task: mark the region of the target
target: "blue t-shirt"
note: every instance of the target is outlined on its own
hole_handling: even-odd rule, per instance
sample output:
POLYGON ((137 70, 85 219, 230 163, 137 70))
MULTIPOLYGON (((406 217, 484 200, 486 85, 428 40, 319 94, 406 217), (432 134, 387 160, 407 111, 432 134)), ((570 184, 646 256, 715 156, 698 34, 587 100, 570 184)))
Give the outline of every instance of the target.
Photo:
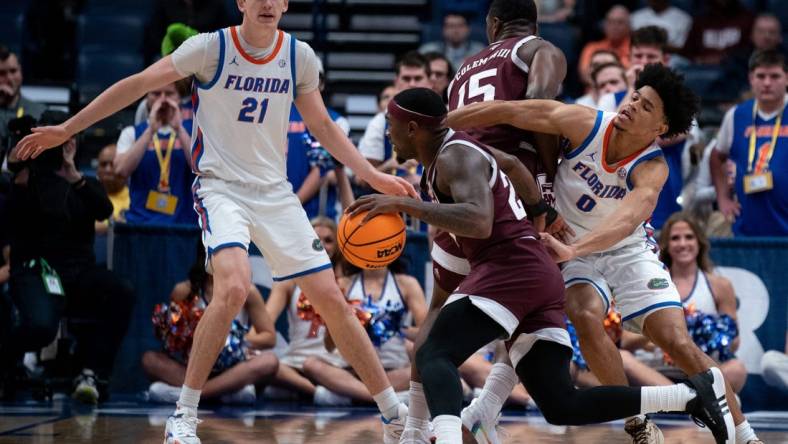
MULTIPOLYGON (((733 134, 729 156, 736 166, 735 191, 741 206, 741 212, 733 226, 733 233, 737 236, 788 236, 788 122, 787 103, 783 110, 783 119, 772 158, 768 166, 773 178, 773 189, 750 194, 744 192, 744 177, 748 172, 749 137, 753 127, 753 99, 737 105, 733 115, 733 134)), ((765 120, 759 115, 755 118, 756 134, 756 146, 755 161, 759 158, 761 151, 769 147, 777 117, 765 120)))
POLYGON ((681 141, 667 146, 661 147, 666 161, 669 168, 669 174, 667 180, 660 193, 658 199, 657 204, 652 214, 651 224, 655 229, 659 230, 667 219, 674 213, 682 210, 682 207, 678 204, 677 199, 681 194, 684 184, 682 174, 682 157, 686 144, 686 140, 681 141))
MULTIPOLYGON (((195 177, 192 172, 180 142, 176 136, 170 163, 170 193, 178 199, 175 212, 171 215, 149 210, 146 207, 149 192, 157 190, 160 177, 160 169, 158 160, 154 150, 152 141, 129 180, 130 206, 125 216, 127 222, 165 225, 180 224, 197 225, 197 217, 193 207, 193 200, 191 186, 195 177)), ((141 136, 148 127, 147 121, 135 126, 135 140, 141 136)), ((170 134, 159 134, 162 152, 166 150, 170 134)), ((182 123, 185 130, 191 134, 192 120, 184 120, 182 123)))

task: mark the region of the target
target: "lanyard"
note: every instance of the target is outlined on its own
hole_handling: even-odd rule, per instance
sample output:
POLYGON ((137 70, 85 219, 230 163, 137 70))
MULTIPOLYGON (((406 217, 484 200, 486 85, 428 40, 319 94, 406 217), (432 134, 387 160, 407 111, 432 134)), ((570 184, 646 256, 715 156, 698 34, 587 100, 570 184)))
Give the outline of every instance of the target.
POLYGON ((156 156, 159 164, 160 170, 159 191, 165 191, 169 190, 169 181, 170 163, 173 149, 175 142, 175 134, 173 130, 170 134, 167 145, 166 153, 162 156, 161 144, 157 133, 153 135, 153 143, 156 156))
MULTIPOLYGON (((784 107, 783 107, 776 119, 772 133, 771 141, 769 147, 760 155, 754 171, 757 174, 767 169, 774 152, 777 139, 781 129, 781 123, 784 107)), ((755 159, 757 132, 756 118, 757 116, 757 102, 754 102, 753 107, 753 125, 749 140, 748 165, 748 172, 753 172, 753 163, 755 159)))

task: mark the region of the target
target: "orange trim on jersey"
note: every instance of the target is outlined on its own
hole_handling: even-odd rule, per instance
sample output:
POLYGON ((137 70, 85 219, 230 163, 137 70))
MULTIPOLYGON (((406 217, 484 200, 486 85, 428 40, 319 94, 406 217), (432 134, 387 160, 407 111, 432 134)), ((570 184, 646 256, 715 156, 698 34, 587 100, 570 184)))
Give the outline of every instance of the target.
POLYGON ((606 159, 607 149, 614 125, 610 121, 604 135, 603 142, 601 164, 606 172, 610 173, 614 173, 621 167, 632 161, 644 151, 652 145, 650 144, 617 162, 613 166, 609 166, 606 159))
POLYGON ((246 60, 251 63, 259 65, 265 64, 273 60, 277 55, 282 46, 284 38, 284 32, 280 30, 277 31, 277 40, 274 48, 271 54, 261 59, 255 59, 243 49, 239 39, 237 29, 236 31, 237 26, 229 27, 233 42, 237 50, 242 56, 246 60))

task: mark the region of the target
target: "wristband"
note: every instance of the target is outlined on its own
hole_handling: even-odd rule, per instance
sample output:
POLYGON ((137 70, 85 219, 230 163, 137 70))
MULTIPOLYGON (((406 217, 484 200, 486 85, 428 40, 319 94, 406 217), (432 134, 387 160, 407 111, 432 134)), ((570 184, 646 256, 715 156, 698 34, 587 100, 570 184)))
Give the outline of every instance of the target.
POLYGON ((532 205, 524 204, 524 207, 529 217, 532 218, 538 217, 548 212, 551 207, 541 198, 537 203, 532 205))

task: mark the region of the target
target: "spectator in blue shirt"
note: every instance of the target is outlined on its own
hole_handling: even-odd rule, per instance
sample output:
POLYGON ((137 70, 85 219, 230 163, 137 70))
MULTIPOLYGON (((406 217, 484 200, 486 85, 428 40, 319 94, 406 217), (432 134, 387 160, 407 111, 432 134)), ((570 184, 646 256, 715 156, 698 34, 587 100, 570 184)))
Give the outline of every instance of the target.
POLYGON ((788 236, 788 126, 783 119, 788 102, 786 94, 788 79, 786 72, 785 56, 777 50, 755 52, 749 63, 749 80, 754 98, 741 103, 727 112, 720 128, 716 146, 710 158, 710 167, 717 195, 717 202, 722 213, 730 220, 734 221, 733 230, 734 236, 788 236), (735 165, 735 178, 732 187, 726 179, 725 162, 730 158, 735 165))
POLYGON ((148 120, 123 130, 117 143, 117 154, 114 162, 116 171, 121 175, 129 178, 130 207, 126 214, 126 222, 133 223, 161 224, 165 225, 180 224, 196 225, 197 219, 193 209, 191 186, 194 179, 191 163, 190 147, 192 120, 183 120, 178 106, 180 98, 175 83, 162 87, 147 94, 146 99, 150 107, 148 120))

